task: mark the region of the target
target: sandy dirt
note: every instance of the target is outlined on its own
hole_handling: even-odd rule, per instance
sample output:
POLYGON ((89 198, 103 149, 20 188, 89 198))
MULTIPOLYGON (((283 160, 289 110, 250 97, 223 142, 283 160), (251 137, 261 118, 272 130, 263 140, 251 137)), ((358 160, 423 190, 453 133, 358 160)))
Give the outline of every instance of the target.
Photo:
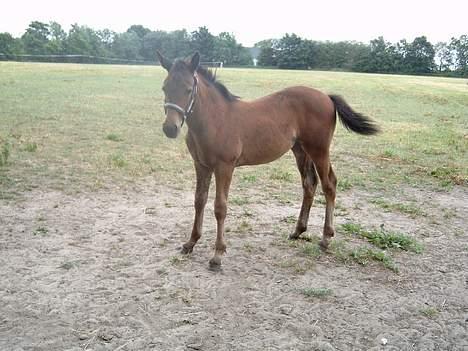
MULTIPOLYGON (((401 271, 397 274, 374 262, 365 266, 354 263, 344 263, 329 253, 312 259, 283 238, 295 226, 286 219, 298 215, 300 203, 287 205, 272 201, 230 206, 227 222, 227 251, 221 272, 208 270, 208 262, 213 252, 215 228, 211 202, 207 206, 204 235, 190 257, 181 256, 177 250, 190 233, 193 214, 191 192, 162 187, 149 181, 128 189, 66 195, 60 192, 37 189, 13 201, 0 201, 0 350, 316 350, 468 350, 468 241, 466 233, 468 213, 468 193, 466 188, 455 188, 447 192, 432 192, 410 189, 401 189, 419 200, 425 215, 413 218, 405 214, 385 211, 368 202, 370 195, 362 190, 351 190, 337 194, 342 210, 337 212, 337 238, 349 244, 366 243, 360 238, 346 238, 339 225, 350 221, 371 228, 384 223, 385 227, 409 233, 425 246, 423 254, 396 252, 393 256, 401 271), (309 288, 327 288, 332 292, 326 297, 310 297, 301 292, 309 288)), ((317 205, 311 212, 309 235, 318 237, 323 221, 323 206, 317 205)))

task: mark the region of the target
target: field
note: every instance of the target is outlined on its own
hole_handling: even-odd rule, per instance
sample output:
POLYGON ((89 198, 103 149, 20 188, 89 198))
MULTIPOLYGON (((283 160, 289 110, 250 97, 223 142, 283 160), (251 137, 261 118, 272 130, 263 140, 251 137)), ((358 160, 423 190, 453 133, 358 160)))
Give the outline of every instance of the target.
POLYGON ((332 149, 332 160, 338 179, 336 238, 327 254, 317 248, 324 216, 324 196, 317 195, 305 238, 291 243, 286 237, 294 228, 302 196, 299 176, 291 152, 271 164, 237 169, 231 189, 227 222, 227 251, 221 272, 209 271, 208 262, 213 250, 215 230, 211 190, 205 218, 204 235, 190 256, 179 255, 178 249, 190 233, 193 215, 194 170, 182 137, 171 141, 163 136, 162 82, 166 73, 158 67, 15 63, 0 63, 0 350, 468 350, 468 265, 468 166, 468 81, 463 79, 376 75, 334 72, 222 69, 217 74, 232 92, 250 100, 291 85, 306 85, 344 96, 353 107, 377 120, 384 132, 375 138, 351 134, 338 124, 332 149))

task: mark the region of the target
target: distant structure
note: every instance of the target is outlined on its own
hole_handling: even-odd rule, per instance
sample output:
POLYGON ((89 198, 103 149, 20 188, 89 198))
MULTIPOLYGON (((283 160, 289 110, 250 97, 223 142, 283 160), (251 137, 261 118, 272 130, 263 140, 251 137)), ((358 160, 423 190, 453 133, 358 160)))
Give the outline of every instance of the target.
POLYGON ((252 58, 252 62, 254 66, 257 66, 258 62, 258 57, 260 54, 261 49, 257 47, 252 47, 248 49, 252 58))

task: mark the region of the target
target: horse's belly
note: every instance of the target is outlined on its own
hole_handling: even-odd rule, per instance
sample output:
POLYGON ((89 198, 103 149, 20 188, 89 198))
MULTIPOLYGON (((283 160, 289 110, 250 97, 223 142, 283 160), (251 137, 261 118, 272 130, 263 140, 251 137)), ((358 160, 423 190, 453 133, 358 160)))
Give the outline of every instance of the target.
POLYGON ((242 146, 242 152, 237 161, 237 166, 263 164, 271 162, 279 158, 284 154, 291 149, 295 142, 295 137, 288 138, 282 137, 272 138, 267 139, 261 138, 254 139, 248 142, 244 142, 242 146))

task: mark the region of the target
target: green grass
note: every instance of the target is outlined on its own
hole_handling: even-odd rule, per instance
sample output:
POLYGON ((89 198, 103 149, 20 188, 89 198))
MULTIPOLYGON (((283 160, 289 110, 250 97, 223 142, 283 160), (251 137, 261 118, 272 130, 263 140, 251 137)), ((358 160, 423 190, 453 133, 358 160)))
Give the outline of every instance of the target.
POLYGON ((320 298, 324 298, 331 295, 333 292, 333 290, 329 288, 325 288, 321 287, 322 288, 305 288, 299 291, 305 296, 308 297, 320 298))
MULTIPOLYGON (((108 184, 133 184, 136 180, 151 176, 162 184, 174 184, 189 191, 195 179, 192 162, 183 139, 170 140, 163 135, 161 126, 164 119, 161 86, 166 73, 161 67, 146 66, 91 65, 0 62, 0 194, 20 193, 36 186, 43 186, 71 192, 102 187, 108 184)), ((314 87, 328 93, 341 94, 357 110, 376 119, 384 131, 377 137, 364 137, 348 132, 338 124, 331 152, 341 191, 353 187, 393 190, 404 184, 416 187, 442 189, 459 184, 466 186, 468 179, 468 141, 466 137, 468 126, 468 93, 466 79, 308 71, 233 69, 224 68, 217 74, 230 90, 248 100, 260 97, 287 86, 302 85, 314 87)), ((280 202, 288 205, 295 197, 290 195, 300 181, 293 157, 290 153, 274 163, 256 167, 247 167, 235 173, 234 187, 259 189, 269 199, 277 195, 280 202)))
POLYGON ((413 204, 397 203, 393 203, 383 199, 379 198, 377 199, 372 199, 370 202, 382 208, 387 211, 391 211, 403 213, 408 215, 414 218, 420 216, 426 216, 425 212, 419 207, 413 204))
POLYGON ((10 155, 10 144, 6 142, 2 142, 0 138, 0 167, 6 166, 8 159, 10 155))
POLYGON ((421 253, 423 250, 423 246, 414 239, 406 234, 385 230, 384 228, 369 230, 363 229, 360 225, 352 223, 346 223, 341 226, 346 233, 355 235, 367 239, 368 242, 381 249, 398 249, 406 251, 410 251, 416 253, 421 253))

